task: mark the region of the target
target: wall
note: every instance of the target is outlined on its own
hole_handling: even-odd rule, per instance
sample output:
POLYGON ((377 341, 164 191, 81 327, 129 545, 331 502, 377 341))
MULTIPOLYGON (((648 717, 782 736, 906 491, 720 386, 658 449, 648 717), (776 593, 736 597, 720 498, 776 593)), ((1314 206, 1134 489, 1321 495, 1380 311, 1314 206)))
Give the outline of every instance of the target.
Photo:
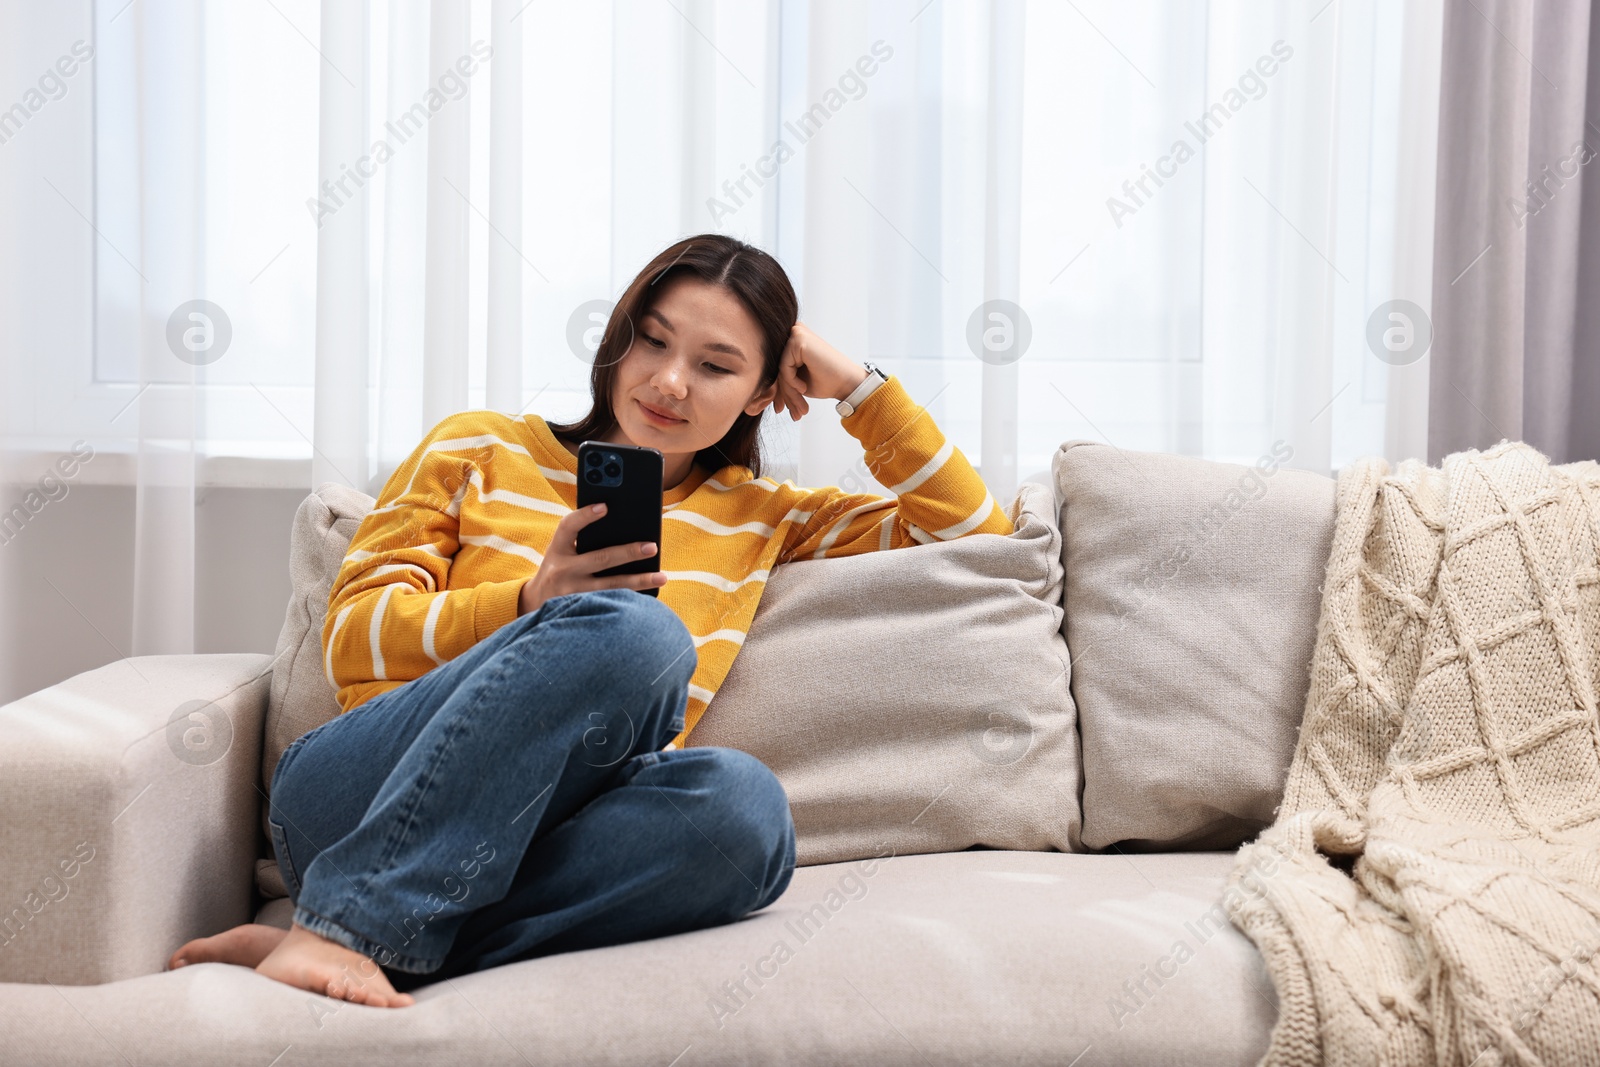
MULTIPOLYGON (((9 578, 7 593, 25 606, 26 623, 9 636, 0 677, 0 704, 124 657, 131 648, 132 566, 135 493, 132 486, 75 485, 67 497, 44 508, 11 542, 0 545, 9 578)), ((298 489, 203 488, 196 505, 196 651, 201 652, 273 652, 290 594, 288 567, 289 537, 293 516, 306 491, 298 489)))

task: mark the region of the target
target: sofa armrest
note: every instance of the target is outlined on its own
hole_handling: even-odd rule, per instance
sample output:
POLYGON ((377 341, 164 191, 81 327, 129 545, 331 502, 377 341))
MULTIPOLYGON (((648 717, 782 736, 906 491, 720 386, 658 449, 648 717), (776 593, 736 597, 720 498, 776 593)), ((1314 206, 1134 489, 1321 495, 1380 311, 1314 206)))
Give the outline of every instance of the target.
POLYGON ((0 981, 97 984, 160 971, 182 941, 250 921, 260 805, 260 747, 269 687, 270 656, 244 654, 140 657, 115 662, 0 708, 0 981))

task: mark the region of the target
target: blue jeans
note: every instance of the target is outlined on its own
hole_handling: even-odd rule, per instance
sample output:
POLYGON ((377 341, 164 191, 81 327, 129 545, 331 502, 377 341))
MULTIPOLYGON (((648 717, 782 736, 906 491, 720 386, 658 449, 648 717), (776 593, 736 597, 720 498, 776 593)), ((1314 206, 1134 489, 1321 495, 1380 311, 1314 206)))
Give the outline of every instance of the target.
POLYGON ((654 597, 617 588, 562 595, 504 626, 460 656, 307 732, 285 749, 272 779, 268 823, 297 924, 375 959, 399 990, 531 957, 657 937, 731 922, 776 900, 789 884, 796 858, 794 829, 784 788, 770 769, 745 751, 713 746, 661 751, 683 727, 689 680, 698 660, 690 634, 676 614, 654 597))

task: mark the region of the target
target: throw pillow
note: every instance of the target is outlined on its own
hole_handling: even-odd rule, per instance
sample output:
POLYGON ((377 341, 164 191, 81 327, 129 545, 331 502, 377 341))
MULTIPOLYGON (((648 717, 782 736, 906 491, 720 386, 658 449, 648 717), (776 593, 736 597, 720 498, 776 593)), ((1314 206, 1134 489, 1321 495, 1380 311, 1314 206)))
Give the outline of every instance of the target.
POLYGON ((788 794, 796 826, 798 865, 838 862, 880 855, 959 851, 975 846, 1014 850, 1079 851, 1079 755, 1067 649, 1062 634, 1060 537, 1051 487, 1024 482, 1008 512, 1017 531, 1009 536, 986 534, 835 559, 790 562, 771 574, 744 646, 687 744, 732 746, 757 756, 775 772, 788 794))
POLYGON ((1294 451, 1281 441, 1251 466, 1176 455, 1120 450, 1106 444, 1077 440, 1065 442, 1054 458, 1066 585, 1064 633, 1071 651, 1084 766, 1083 843, 1091 849, 1234 849, 1270 823, 1282 796, 1310 681, 1309 670, 1334 519, 1334 479, 1283 467, 1294 451))

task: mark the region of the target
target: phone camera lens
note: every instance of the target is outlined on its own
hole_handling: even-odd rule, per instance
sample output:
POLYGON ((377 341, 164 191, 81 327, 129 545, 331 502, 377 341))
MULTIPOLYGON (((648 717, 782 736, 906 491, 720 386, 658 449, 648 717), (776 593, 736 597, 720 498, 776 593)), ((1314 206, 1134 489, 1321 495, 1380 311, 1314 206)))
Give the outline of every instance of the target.
POLYGON ((585 472, 586 480, 591 484, 599 484, 602 480, 602 476, 599 471, 591 469, 585 472))
POLYGON ((612 477, 617 477, 621 474, 621 469, 619 465, 615 463, 608 463, 604 468, 607 476, 612 477))
POLYGON ((592 452, 587 454, 587 463, 592 466, 599 465, 602 461, 602 457, 597 453, 592 452))

